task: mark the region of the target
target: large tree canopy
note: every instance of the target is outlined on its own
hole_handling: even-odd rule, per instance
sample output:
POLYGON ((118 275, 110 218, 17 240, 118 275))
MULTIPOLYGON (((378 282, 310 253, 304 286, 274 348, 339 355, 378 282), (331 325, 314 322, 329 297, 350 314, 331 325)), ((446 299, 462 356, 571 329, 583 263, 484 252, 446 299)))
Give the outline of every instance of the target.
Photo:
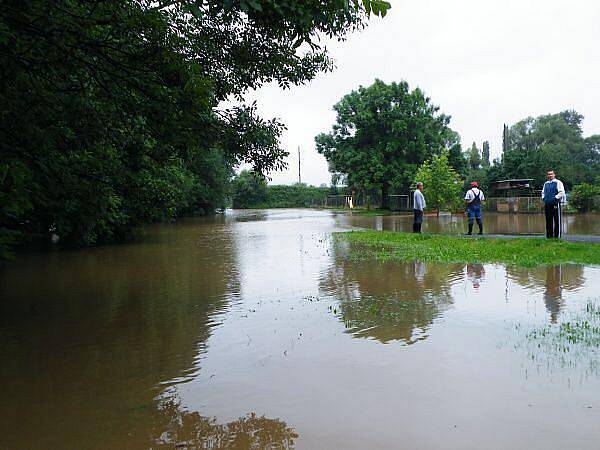
POLYGON ((342 39, 351 31, 364 26, 370 14, 384 15, 390 4, 380 0, 336 0, 325 2, 314 0, 6 0, 0 11, 0 228, 44 234, 54 231, 67 240, 86 244, 114 238, 126 233, 135 225, 198 210, 210 210, 223 205, 228 181, 233 167, 241 162, 250 163, 258 173, 281 168, 286 154, 277 141, 284 126, 276 120, 258 118, 255 105, 222 107, 223 101, 242 100, 245 92, 272 80, 284 87, 308 81, 321 71, 333 68, 326 49, 318 43, 321 35, 342 39))
POLYGON ((516 123, 508 129, 506 148, 498 167, 493 171, 502 177, 513 178, 533 178, 536 185, 541 186, 546 178, 546 171, 553 169, 568 188, 579 183, 593 181, 600 167, 600 138, 593 136, 584 139, 582 129, 583 116, 575 111, 564 111, 557 114, 545 115, 534 118, 530 117, 516 123))
POLYGON ((338 117, 330 133, 317 135, 316 140, 317 151, 325 156, 332 172, 345 175, 349 186, 356 189, 380 189, 382 194, 382 206, 387 207, 387 196, 393 190, 404 192, 408 190, 418 166, 434 154, 440 154, 443 148, 453 149, 458 161, 462 159, 458 135, 448 128, 449 116, 439 113, 439 108, 431 103, 430 99, 418 88, 411 91, 406 82, 387 84, 377 79, 372 86, 360 88, 343 97, 334 107, 338 117))

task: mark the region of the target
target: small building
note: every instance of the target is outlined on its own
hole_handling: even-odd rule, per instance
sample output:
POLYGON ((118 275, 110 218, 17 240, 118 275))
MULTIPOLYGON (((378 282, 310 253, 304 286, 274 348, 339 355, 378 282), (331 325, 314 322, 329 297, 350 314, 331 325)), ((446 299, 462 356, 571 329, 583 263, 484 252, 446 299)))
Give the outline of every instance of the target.
POLYGON ((511 179, 507 180, 503 180, 490 183, 490 193, 492 197, 521 197, 534 196, 535 192, 533 188, 533 179, 511 179))
POLYGON ((534 189, 533 183, 533 179, 511 179, 497 181, 490 184, 490 194, 488 202, 488 209, 492 211, 510 213, 539 213, 542 209, 542 204, 539 190, 534 189))

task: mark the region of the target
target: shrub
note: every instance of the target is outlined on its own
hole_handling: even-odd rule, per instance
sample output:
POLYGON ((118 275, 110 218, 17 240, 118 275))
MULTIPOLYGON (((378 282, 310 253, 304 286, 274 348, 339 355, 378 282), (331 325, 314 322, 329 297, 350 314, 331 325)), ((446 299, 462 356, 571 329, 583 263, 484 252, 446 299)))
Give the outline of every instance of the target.
POLYGON ((330 188, 324 186, 318 187, 297 183, 293 185, 267 185, 266 180, 259 175, 246 171, 242 171, 238 176, 234 178, 232 185, 232 193, 233 207, 242 209, 247 208, 285 208, 322 206, 327 196, 330 192, 330 188))
POLYGON ((581 212, 591 211, 598 208, 598 198, 600 198, 600 185, 595 185, 587 183, 583 183, 574 187, 571 192, 569 200, 575 209, 581 212))
POLYGON ((232 199, 233 207, 242 209, 247 208, 255 208, 260 207, 267 201, 267 182, 264 176, 254 172, 243 170, 233 181, 232 186, 233 190, 232 199))

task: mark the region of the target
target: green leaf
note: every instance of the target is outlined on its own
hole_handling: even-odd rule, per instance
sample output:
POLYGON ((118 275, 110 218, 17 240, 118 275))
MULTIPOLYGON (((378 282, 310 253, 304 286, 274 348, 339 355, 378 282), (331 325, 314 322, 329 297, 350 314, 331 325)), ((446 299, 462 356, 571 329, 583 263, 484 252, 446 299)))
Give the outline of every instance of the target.
POLYGON ((260 3, 256 0, 247 0, 251 7, 258 11, 262 11, 263 9, 260 3))

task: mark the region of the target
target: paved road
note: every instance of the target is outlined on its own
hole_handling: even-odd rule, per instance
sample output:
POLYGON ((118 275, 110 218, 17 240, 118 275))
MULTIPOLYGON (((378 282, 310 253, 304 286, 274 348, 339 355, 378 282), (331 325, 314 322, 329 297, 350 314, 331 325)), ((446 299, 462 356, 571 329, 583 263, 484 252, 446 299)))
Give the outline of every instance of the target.
MULTIPOLYGON (((476 235, 476 234, 471 236, 465 235, 465 237, 470 238, 501 238, 505 239, 524 238, 530 238, 545 239, 545 235, 539 234, 523 234, 519 235, 497 234, 492 234, 476 235)), ((579 242, 600 243, 600 236, 596 235, 565 235, 562 239, 566 241, 573 242, 579 242)))

